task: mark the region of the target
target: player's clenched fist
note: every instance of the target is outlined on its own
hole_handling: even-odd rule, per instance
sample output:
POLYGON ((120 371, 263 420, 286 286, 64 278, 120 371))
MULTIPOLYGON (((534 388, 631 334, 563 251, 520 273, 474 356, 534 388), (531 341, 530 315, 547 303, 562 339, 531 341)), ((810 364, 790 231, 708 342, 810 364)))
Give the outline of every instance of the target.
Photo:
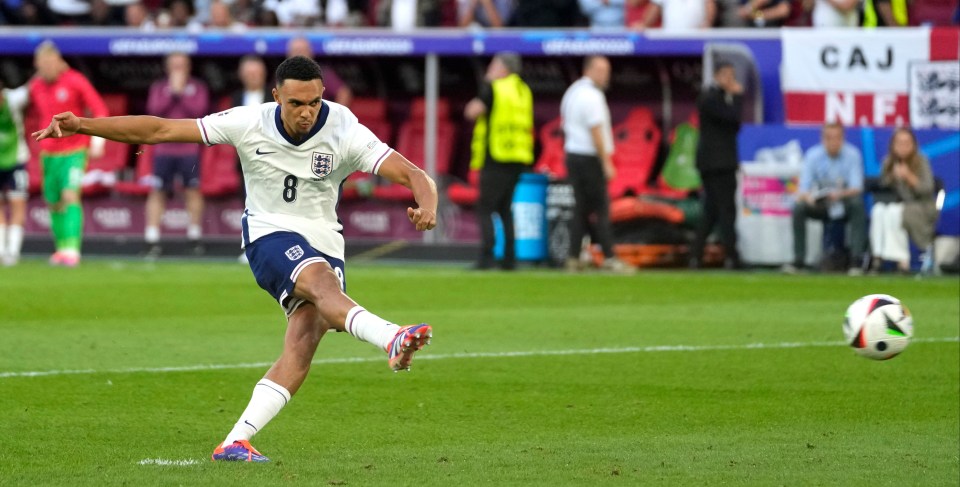
POLYGON ((71 112, 66 112, 55 115, 52 119, 50 124, 45 128, 39 131, 34 132, 30 135, 38 141, 48 138, 60 138, 73 135, 80 129, 80 120, 71 112))
POLYGON ((415 226, 418 231, 424 231, 433 229, 436 225, 436 216, 435 212, 422 208, 415 209, 408 207, 407 211, 409 219, 415 226))

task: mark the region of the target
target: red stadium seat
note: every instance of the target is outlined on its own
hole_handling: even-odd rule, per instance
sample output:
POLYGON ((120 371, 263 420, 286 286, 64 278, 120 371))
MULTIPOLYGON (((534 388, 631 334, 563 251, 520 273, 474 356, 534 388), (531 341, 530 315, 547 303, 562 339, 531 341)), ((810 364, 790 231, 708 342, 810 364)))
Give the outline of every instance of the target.
POLYGON ((910 25, 918 25, 929 24, 935 26, 950 26, 954 14, 957 8, 957 0, 917 0, 912 2, 909 8, 909 21, 910 25))
MULTIPOLYGON (((426 99, 423 97, 418 97, 413 100, 410 111, 410 119, 423 121, 426 111, 426 99)), ((444 98, 439 98, 437 101, 437 116, 438 120, 448 120, 450 117, 450 108, 449 101, 444 98)))
MULTIPOLYGON (((392 141, 393 130, 388 118, 386 101, 382 99, 358 97, 352 100, 349 108, 358 118, 359 122, 371 130, 378 139, 390 145, 392 141)), ((344 184, 340 196, 340 201, 351 201, 369 195, 370 189, 374 183, 374 175, 358 172, 351 175, 344 184)))
POLYGON ((200 189, 205 197, 215 198, 234 195, 238 193, 242 183, 240 174, 237 169, 237 153, 233 146, 222 144, 202 148, 200 164, 200 189))
POLYGON ((152 177, 154 145, 141 145, 138 150, 139 154, 136 157, 136 161, 134 181, 117 181, 114 185, 114 191, 121 194, 135 196, 146 196, 152 188, 150 181, 152 177))
MULTIPOLYGON (((104 147, 104 154, 100 157, 89 159, 87 169, 83 179, 82 188, 83 195, 88 197, 107 194, 116 181, 118 172, 126 167, 129 156, 130 145, 123 143, 107 140, 104 147)), ((127 97, 123 94, 105 94, 103 99, 111 116, 127 115, 127 97)))
MULTIPOLYGON (((401 125, 396 142, 395 149, 416 165, 422 169, 426 169, 424 163, 424 141, 425 127, 423 115, 424 104, 422 99, 414 100, 410 118, 401 125)), ((436 175, 442 175, 448 173, 456 130, 454 124, 446 118, 449 114, 449 103, 445 100, 439 100, 438 106, 436 161, 436 175)), ((413 199, 412 191, 398 184, 390 183, 382 186, 378 186, 373 189, 373 197, 377 199, 397 201, 409 201, 413 199)))
POLYGON ((479 198, 479 170, 471 170, 468 174, 468 180, 466 183, 460 182, 455 182, 450 185, 447 190, 447 194, 450 200, 454 203, 461 206, 474 206, 479 198))
POLYGON ((561 119, 558 117, 543 125, 539 132, 539 137, 542 150, 539 158, 534 165, 534 171, 546 174, 552 179, 559 180, 565 179, 567 175, 563 145, 564 141, 561 119))
POLYGON ((368 128, 383 142, 390 144, 392 135, 392 128, 387 115, 387 104, 385 100, 374 98, 354 98, 349 107, 352 112, 357 116, 361 124, 368 128))
POLYGON ((640 107, 632 110, 624 121, 613 128, 615 149, 613 159, 617 174, 608 184, 608 193, 612 200, 628 194, 639 194, 647 190, 647 182, 655 165, 661 139, 661 132, 654 119, 652 112, 648 109, 640 107))

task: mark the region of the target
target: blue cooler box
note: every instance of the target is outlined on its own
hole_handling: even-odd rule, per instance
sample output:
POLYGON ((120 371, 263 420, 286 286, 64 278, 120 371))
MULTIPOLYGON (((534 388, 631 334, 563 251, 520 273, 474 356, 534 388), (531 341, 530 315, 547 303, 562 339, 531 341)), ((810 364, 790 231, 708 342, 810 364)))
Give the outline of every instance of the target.
MULTIPOLYGON (((522 173, 514 192, 512 206, 514 224, 516 259, 520 261, 544 261, 547 256, 547 238, 546 199, 548 180, 546 175, 534 173, 522 173)), ((502 259, 504 250, 503 232, 502 221, 494 214, 495 243, 494 254, 497 259, 502 259)))

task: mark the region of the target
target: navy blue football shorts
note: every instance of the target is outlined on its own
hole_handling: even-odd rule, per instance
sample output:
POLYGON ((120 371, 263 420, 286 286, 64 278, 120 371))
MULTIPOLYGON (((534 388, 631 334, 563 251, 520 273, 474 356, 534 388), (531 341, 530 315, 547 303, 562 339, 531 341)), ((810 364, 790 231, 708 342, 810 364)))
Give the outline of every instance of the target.
POLYGON ((326 263, 334 270, 340 282, 341 290, 346 291, 344 261, 329 256, 311 247, 304 237, 294 232, 275 232, 259 238, 245 247, 245 251, 250 266, 258 285, 275 298, 288 317, 305 301, 293 296, 294 286, 301 272, 310 265, 326 263))
POLYGON ((153 175, 152 182, 154 189, 162 190, 169 196, 173 194, 175 182, 178 176, 185 188, 198 188, 200 181, 199 156, 155 156, 153 163, 153 175))
POLYGON ((5 192, 10 198, 26 198, 27 194, 29 177, 25 165, 21 164, 10 169, 4 170, 0 170, 0 199, 5 192))

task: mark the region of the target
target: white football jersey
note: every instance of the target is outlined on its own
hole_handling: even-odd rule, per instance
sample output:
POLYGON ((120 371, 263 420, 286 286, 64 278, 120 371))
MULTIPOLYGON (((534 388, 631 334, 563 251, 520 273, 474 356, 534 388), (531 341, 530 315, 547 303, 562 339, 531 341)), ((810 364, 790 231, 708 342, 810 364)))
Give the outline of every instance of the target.
POLYGON ((297 144, 284 130, 280 116, 280 106, 274 102, 248 107, 237 107, 203 117, 197 121, 204 142, 209 145, 228 144, 236 147, 241 162, 247 194, 242 225, 244 246, 267 234, 280 231, 294 232, 303 236, 314 247, 327 255, 344 260, 344 242, 336 210, 341 184, 352 172, 361 171, 376 174, 392 149, 382 142, 344 106, 324 100, 313 131, 297 144))

